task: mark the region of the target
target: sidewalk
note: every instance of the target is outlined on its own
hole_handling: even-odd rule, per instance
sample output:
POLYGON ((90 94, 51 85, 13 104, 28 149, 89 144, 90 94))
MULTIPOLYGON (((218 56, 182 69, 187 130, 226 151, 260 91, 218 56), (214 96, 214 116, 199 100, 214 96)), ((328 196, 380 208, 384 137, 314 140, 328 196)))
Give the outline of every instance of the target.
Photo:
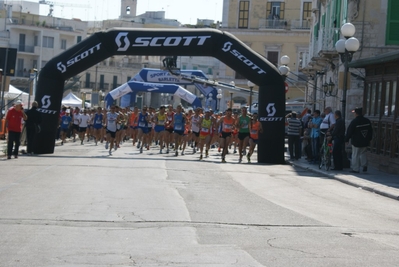
POLYGON ((301 158, 301 159, 292 161, 292 160, 286 161, 291 165, 302 168, 339 181, 358 188, 372 192, 387 197, 397 200, 399 200, 399 178, 397 175, 393 175, 382 172, 368 165, 368 172, 352 173, 348 172, 352 169, 345 169, 342 171, 331 171, 333 170, 326 171, 319 168, 318 164, 309 164, 305 159, 301 158))

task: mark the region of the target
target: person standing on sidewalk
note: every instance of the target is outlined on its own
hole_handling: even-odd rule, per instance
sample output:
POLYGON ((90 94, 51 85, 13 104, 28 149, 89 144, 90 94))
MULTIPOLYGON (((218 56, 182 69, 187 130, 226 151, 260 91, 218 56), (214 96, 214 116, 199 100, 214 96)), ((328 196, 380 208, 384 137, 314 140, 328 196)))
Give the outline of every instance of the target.
POLYGON ((288 137, 288 142, 290 157, 291 160, 298 160, 300 157, 301 149, 301 145, 299 145, 299 141, 302 129, 302 124, 301 122, 298 118, 297 120, 297 116, 296 112, 291 112, 293 113, 288 114, 288 120, 287 118, 288 125, 288 129, 287 133, 288 137))
POLYGON ((312 150, 312 160, 308 163, 317 163, 319 162, 320 142, 320 126, 323 120, 320 116, 320 110, 315 110, 313 114, 313 118, 311 122, 309 122, 308 126, 311 130, 310 136, 311 138, 312 146, 311 144, 312 150))
POLYGON ((351 111, 355 113, 355 118, 351 122, 347 130, 345 138, 345 142, 349 142, 351 139, 352 147, 352 170, 349 172, 355 173, 359 173, 360 166, 363 168, 363 172, 367 172, 367 166, 368 164, 366 155, 367 149, 372 139, 373 131, 371 124, 371 121, 363 116, 363 111, 361 107, 357 107, 351 111))
POLYGON ((342 118, 341 111, 337 110, 334 114, 336 122, 336 123, 331 134, 331 135, 333 139, 333 153, 332 151, 333 156, 334 168, 331 170, 343 170, 343 154, 342 150, 344 146, 345 140, 345 122, 342 118))
POLYGON ((15 104, 15 106, 9 109, 7 113, 5 122, 8 130, 7 156, 8 159, 11 159, 11 155, 14 154, 14 158, 18 158, 18 154, 22 129, 22 120, 27 120, 28 118, 23 109, 22 105, 22 101, 18 100, 15 104), (15 147, 14 145, 15 142, 15 147), (14 152, 13 150, 14 147, 14 152))
POLYGON ((40 132, 40 124, 42 120, 41 114, 38 110, 37 112, 38 104, 35 100, 32 104, 32 108, 26 112, 27 118, 25 125, 27 132, 27 151, 28 155, 33 155, 33 147, 34 141, 36 134, 40 132))

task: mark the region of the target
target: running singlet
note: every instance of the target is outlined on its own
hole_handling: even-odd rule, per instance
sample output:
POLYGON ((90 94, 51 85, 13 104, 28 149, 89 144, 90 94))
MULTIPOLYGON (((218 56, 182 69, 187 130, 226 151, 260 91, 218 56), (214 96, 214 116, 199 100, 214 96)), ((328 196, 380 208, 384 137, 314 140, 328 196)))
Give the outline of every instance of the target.
POLYGON ((141 113, 139 113, 138 124, 139 127, 144 128, 148 127, 148 123, 146 119, 147 115, 148 116, 147 112, 145 115, 141 113))
POLYGON ((196 133, 198 133, 200 130, 199 124, 200 116, 192 116, 191 121, 191 130, 196 133))
POLYGON ((117 122, 118 115, 119 114, 115 113, 108 112, 107 115, 107 130, 112 132, 116 132, 117 128, 117 126, 116 122, 117 122))
POLYGON ((181 112, 180 114, 176 113, 174 116, 174 130, 177 131, 184 131, 184 120, 183 115, 181 112))
POLYGON ((252 123, 252 125, 250 133, 250 137, 251 139, 256 140, 258 139, 259 130, 260 126, 259 128, 260 123, 258 120, 256 123, 252 123))
POLYGON ((137 127, 138 125, 136 119, 137 115, 133 112, 131 115, 130 120, 130 126, 133 127, 137 127))
POLYGON ((167 120, 167 122, 165 128, 168 129, 173 129, 171 125, 172 120, 173 122, 174 113, 172 112, 173 113, 168 113, 166 114, 167 120))
POLYGON ((102 127, 103 118, 103 114, 97 114, 97 112, 94 116, 93 125, 95 129, 101 129, 102 127))
POLYGON ((61 122, 61 128, 64 129, 68 129, 71 121, 72 121, 72 118, 70 116, 64 115, 63 117, 62 115, 61 122))
POLYGON ((251 132, 249 130, 250 118, 246 116, 247 117, 240 116, 239 121, 240 128, 239 131, 241 133, 247 133, 251 132))
POLYGON ((163 114, 163 115, 159 113, 156 118, 157 120, 157 126, 164 126, 166 121, 166 114, 163 114))
POLYGON ((229 120, 226 116, 223 120, 222 128, 222 132, 224 132, 229 133, 233 131, 234 118, 233 120, 232 116, 229 120))
POLYGON ((210 135, 211 128, 212 124, 212 121, 210 117, 209 119, 203 118, 201 125, 200 133, 200 137, 204 138, 205 137, 209 135, 210 135))

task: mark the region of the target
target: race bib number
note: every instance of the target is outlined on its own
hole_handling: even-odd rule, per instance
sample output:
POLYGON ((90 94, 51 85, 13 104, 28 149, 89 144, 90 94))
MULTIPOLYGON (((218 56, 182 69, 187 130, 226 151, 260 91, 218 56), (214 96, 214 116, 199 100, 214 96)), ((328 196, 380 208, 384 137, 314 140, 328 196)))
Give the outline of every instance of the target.
POLYGON ((206 133, 210 131, 209 130, 208 128, 202 128, 202 130, 201 131, 206 133))
POLYGON ((101 120, 96 120, 96 124, 101 124, 101 120))
POLYGON ((257 134, 257 130, 251 130, 251 134, 257 134))
POLYGON ((70 123, 67 121, 63 121, 64 126, 65 125, 68 125, 70 123))
POLYGON ((146 126, 144 122, 140 122, 139 125, 139 127, 145 127, 146 126))
POLYGON ((224 124, 224 128, 227 129, 232 129, 232 125, 230 124, 224 124))
POLYGON ((174 129, 178 130, 182 130, 182 126, 180 125, 178 125, 174 127, 176 128, 174 129))

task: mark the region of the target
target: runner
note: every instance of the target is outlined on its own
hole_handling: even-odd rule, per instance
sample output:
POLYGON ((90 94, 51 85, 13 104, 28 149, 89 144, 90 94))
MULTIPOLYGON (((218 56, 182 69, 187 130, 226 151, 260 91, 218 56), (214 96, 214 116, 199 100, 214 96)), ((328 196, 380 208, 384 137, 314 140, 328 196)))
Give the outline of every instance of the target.
POLYGON ((143 146, 149 142, 149 132, 148 125, 149 119, 150 121, 149 115, 147 112, 147 108, 145 105, 142 110, 139 114, 138 119, 138 135, 139 145, 141 141, 140 152, 141 154, 143 151, 143 146))
POLYGON ((62 146, 65 142, 66 136, 68 132, 72 122, 72 118, 70 115, 70 111, 68 110, 66 110, 64 115, 61 118, 61 122, 60 126, 61 130, 61 140, 62 140, 61 144, 62 146))
POLYGON ((166 119, 165 128, 164 139, 167 151, 166 149, 166 152, 168 155, 169 151, 169 146, 172 142, 173 132, 173 125, 174 117, 173 106, 171 105, 168 106, 168 111, 166 114, 166 119))
POLYGON ((93 127, 94 131, 93 133, 95 140, 95 144, 97 147, 98 140, 101 140, 101 134, 103 126, 104 117, 102 113, 102 108, 100 107, 97 108, 97 112, 92 118, 93 127))
POLYGON ((242 158, 244 154, 244 149, 246 149, 249 140, 251 125, 251 120, 249 116, 247 114, 247 110, 246 106, 241 108, 242 113, 237 122, 236 125, 238 129, 239 149, 239 162, 242 162, 242 158))
POLYGON ((155 141, 159 143, 160 147, 160 154, 164 153, 162 152, 164 143, 165 125, 166 120, 165 107, 163 106, 162 105, 159 109, 159 111, 154 117, 153 121, 155 125, 155 129, 154 127, 155 133, 155 138, 154 136, 155 141))
POLYGON ((250 147, 247 156, 248 163, 252 162, 251 161, 251 157, 258 142, 258 137, 260 132, 261 134, 263 131, 261 123, 258 120, 258 115, 257 113, 253 113, 252 121, 251 126, 250 136, 249 143, 250 147))
MULTIPOLYGON (((134 146, 136 141, 137 141, 138 123, 138 117, 139 111, 137 106, 135 106, 132 113, 131 114, 129 122, 130 127, 131 131, 131 135, 132 141, 133 146, 134 146)), ((139 147, 140 146, 136 147, 139 148, 139 147)))
POLYGON ((81 141, 81 145, 83 145, 84 137, 85 139, 85 134, 87 130, 88 125, 90 121, 90 117, 87 113, 87 111, 88 110, 84 109, 82 114, 79 117, 79 136, 81 141))
POLYGON ((206 152, 205 156, 208 157, 209 150, 210 146, 211 136, 211 131, 213 127, 214 123, 213 119, 210 114, 210 110, 206 110, 205 112, 205 116, 203 116, 200 120, 200 137, 199 135, 200 141, 199 147, 200 149, 200 160, 204 159, 203 158, 203 151, 204 143, 206 146, 206 152))
POLYGON ((178 156, 178 149, 180 144, 182 140, 183 135, 185 130, 185 124, 186 118, 184 114, 182 112, 182 106, 178 104, 176 112, 174 115, 173 124, 174 135, 175 143, 175 156, 178 156))
POLYGON ((199 141, 200 125, 199 123, 201 118, 200 113, 200 108, 196 108, 194 115, 191 118, 191 132, 192 130, 191 137, 193 143, 194 143, 193 148, 193 152, 195 155, 197 148, 198 150, 199 141))
POLYGON ((107 140, 105 146, 105 147, 107 150, 109 146, 109 155, 112 155, 112 149, 114 145, 114 141, 116 136, 117 126, 118 121, 117 121, 119 116, 115 111, 115 106, 111 106, 110 110, 111 111, 107 113, 105 124, 106 124, 107 140))
POLYGON ((232 116, 232 110, 233 109, 229 108, 226 111, 226 115, 221 117, 218 122, 218 128, 220 127, 221 128, 220 147, 223 149, 222 154, 222 163, 226 163, 225 157, 228 151, 228 145, 230 144, 233 130, 234 130, 235 120, 232 116))
POLYGON ((73 118, 73 142, 77 141, 76 140, 76 134, 80 135, 79 134, 79 123, 80 109, 77 107, 75 107, 74 111, 72 115, 73 115, 72 120, 73 118))

